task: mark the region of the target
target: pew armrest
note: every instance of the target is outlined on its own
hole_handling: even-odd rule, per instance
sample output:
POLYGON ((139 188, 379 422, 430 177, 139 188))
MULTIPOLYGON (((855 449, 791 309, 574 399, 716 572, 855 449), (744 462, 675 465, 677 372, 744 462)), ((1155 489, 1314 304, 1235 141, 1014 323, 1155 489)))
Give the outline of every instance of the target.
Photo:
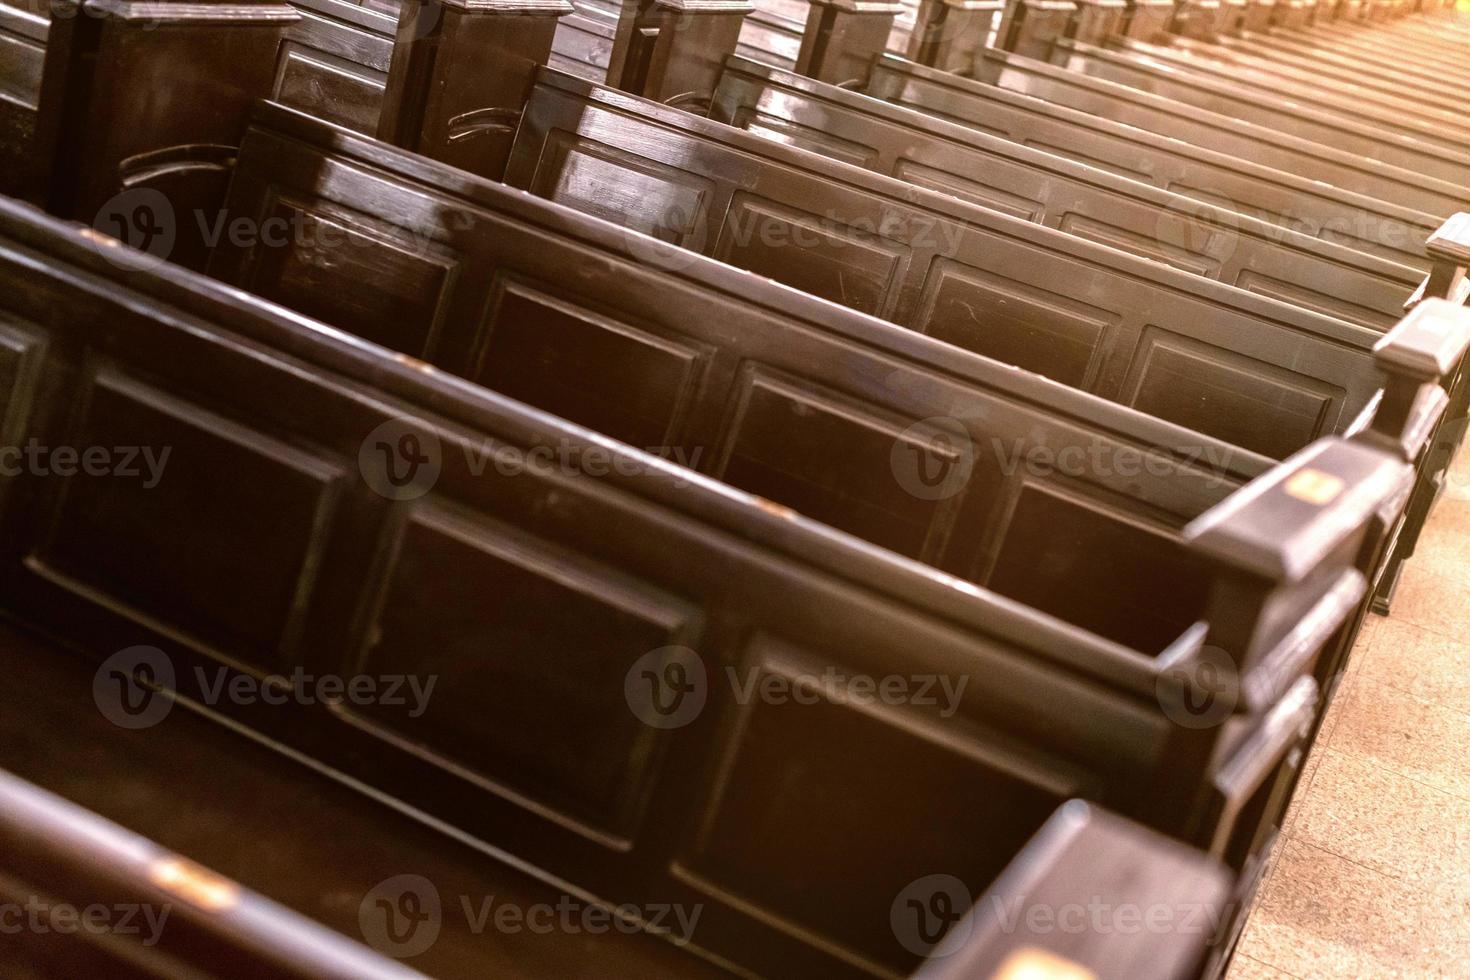
POLYGON ((1368 443, 1331 436, 1312 444, 1189 524, 1182 534, 1188 546, 1214 566, 1205 614, 1208 647, 1227 658, 1240 678, 1239 702, 1244 709, 1254 711, 1274 701, 1274 692, 1311 667, 1361 594, 1368 574, 1359 567, 1362 557, 1385 531, 1384 512, 1404 500, 1414 472, 1407 462, 1368 443))
POLYGON ((1383 392, 1367 437, 1414 460, 1433 429, 1433 421, 1445 412, 1445 390, 1452 388, 1462 371, 1465 354, 1470 345, 1470 309, 1443 299, 1428 299, 1419 304, 1375 345, 1374 358, 1385 377, 1383 392))
POLYGON ((1303 580, 1368 523, 1381 507, 1411 477, 1408 465, 1372 448, 1330 437, 1314 443, 1202 515, 1185 528, 1184 537, 1193 550, 1267 582, 1291 584, 1303 580))
POLYGON ((1194 975, 1213 933, 1210 926, 1226 914, 1234 883, 1232 874, 1216 861, 1186 845, 1080 800, 1071 800, 1058 809, 964 918, 960 919, 917 972, 914 980, 982 980, 1029 977, 1127 977, 1131 980, 1180 980, 1194 975), (1143 911, 1151 918, 1152 928, 1126 928, 1113 917, 1143 911))
POLYGON ((1421 301, 1434 298, 1465 302, 1466 273, 1470 266, 1470 213, 1460 212, 1448 217, 1426 242, 1426 251, 1431 261, 1431 270, 1405 306, 1411 309, 1421 301))

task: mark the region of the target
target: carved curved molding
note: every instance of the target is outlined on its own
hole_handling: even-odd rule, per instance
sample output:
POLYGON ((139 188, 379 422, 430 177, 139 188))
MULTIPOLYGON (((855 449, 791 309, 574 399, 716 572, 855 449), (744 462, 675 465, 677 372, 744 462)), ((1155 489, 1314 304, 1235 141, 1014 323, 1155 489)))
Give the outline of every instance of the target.
POLYGON ((238 152, 238 147, 216 144, 181 144, 151 151, 127 158, 119 163, 119 178, 123 187, 130 188, 146 185, 165 178, 194 173, 211 173, 228 174, 233 170, 238 152))
POLYGON ((452 117, 448 123, 448 134, 447 141, 452 145, 491 134, 502 134, 513 135, 521 119, 521 111, 517 109, 489 107, 475 110, 452 117))

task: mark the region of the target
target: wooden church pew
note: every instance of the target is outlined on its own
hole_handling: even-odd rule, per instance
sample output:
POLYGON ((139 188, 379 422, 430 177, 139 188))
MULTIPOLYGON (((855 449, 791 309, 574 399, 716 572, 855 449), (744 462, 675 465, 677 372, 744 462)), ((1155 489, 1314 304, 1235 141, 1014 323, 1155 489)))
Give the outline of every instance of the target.
MULTIPOLYGON (((1442 269, 1416 292, 1409 288, 1416 274, 1345 248, 1335 250, 1340 266, 1303 262, 1300 252, 1284 257, 1271 245, 1283 238, 1274 228, 1253 232, 1248 218, 1158 193, 1151 208, 1128 212, 1121 206, 1124 193, 1137 200, 1149 188, 1121 179, 1089 200, 1084 195, 1104 179, 1097 171, 1082 166, 1060 175, 1053 158, 934 118, 737 58, 728 63, 715 103, 713 117, 798 146, 864 166, 1163 261, 1370 326, 1396 322, 1411 294, 1416 298, 1433 280, 1439 295, 1464 293, 1458 248, 1435 246, 1442 269), (1377 317, 1358 304, 1370 293, 1376 296, 1377 317), (1367 278, 1355 279, 1362 266, 1376 267, 1367 278), (1394 269, 1392 286, 1382 272, 1394 269), (1007 170, 998 165, 997 156, 1012 166, 1007 170), (1186 252, 1186 240, 1201 252, 1186 252), (1312 286, 1334 293, 1332 300, 1312 286)), ((1438 462, 1428 471, 1413 510, 1416 517, 1399 542, 1404 554, 1411 554, 1428 512, 1427 504, 1437 493, 1444 469, 1463 436, 1468 393, 1452 390, 1453 405, 1435 451, 1438 462)), ((1441 243, 1447 247, 1466 222, 1459 216, 1443 225, 1441 243)))
MULTIPOLYGON (((180 706, 153 726, 125 731, 103 717, 92 701, 93 672, 84 661, 6 626, 0 632, 0 661, 17 683, 2 694, 6 709, 0 723, 11 771, 0 776, 0 832, 10 844, 0 883, 42 885, 52 900, 82 909, 123 899, 132 906, 156 900, 155 876, 175 887, 153 914, 158 942, 146 919, 119 944, 125 961, 81 929, 66 934, 10 932, 0 935, 9 975, 29 980, 101 972, 112 978, 148 974, 146 960, 172 956, 161 976, 185 962, 193 976, 421 977, 478 979, 492 969, 529 977, 597 976, 662 980, 728 977, 721 965, 651 934, 607 927, 588 936, 580 917, 537 915, 565 904, 579 912, 595 905, 591 899, 478 850, 348 783, 180 706), (364 954, 374 942, 389 956, 414 951, 407 943, 394 943, 375 897, 398 898, 387 888, 411 874, 441 899, 431 943, 396 962, 364 954), (551 928, 477 928, 460 903, 510 907, 551 928), (226 930, 229 952, 191 940, 226 930), (261 963, 285 938, 292 956, 261 963), (76 759, 88 758, 97 772, 78 773, 76 759), (190 900, 207 900, 213 911, 198 909, 190 900)), ((1025 903, 1170 906, 1169 934, 1115 935, 1088 946, 1062 945, 1076 935, 1025 935, 1030 945, 1093 966, 1138 957, 1145 939, 1152 956, 1129 973, 1150 980, 1174 980, 1176 967, 1198 962, 1215 923, 1228 918, 1234 898, 1231 877, 1217 862, 1094 805, 1073 800, 1050 816, 974 906, 977 918, 1025 903), (1077 871, 1084 853, 1092 862, 1134 869, 1132 880, 1077 871)), ((979 957, 1002 955, 1008 938, 966 923, 920 969, 950 974, 979 957)), ((965 911, 962 907, 925 922, 927 894, 918 888, 895 925, 913 939, 965 911)), ((682 911, 698 937, 698 907, 682 911)))
MULTIPOLYGON (((1269 166, 1435 215, 1441 219, 1464 208, 1470 191, 1457 180, 1434 175, 1427 160, 1413 168, 1382 163, 1355 153, 1221 114, 1007 51, 987 49, 976 59, 975 78, 956 80, 950 88, 980 99, 999 88, 1032 96, 1121 123, 1269 166)), ((902 60, 884 58, 876 64, 866 90, 880 97, 892 99, 903 86, 910 65, 902 60)))
POLYGON ((1417 270, 1267 224, 1260 220, 930 116, 739 58, 728 62, 710 118, 786 143, 1161 261, 1186 270, 1363 325, 1382 328, 1397 322, 1423 275, 1417 270))
MULTIPOLYGON (((410 980, 424 975, 316 923, 204 867, 7 772, 0 772, 0 836, 6 858, 0 864, 0 902, 10 911, 0 941, 9 976, 73 976, 96 973, 116 977, 189 975, 199 977, 363 978, 367 980, 410 980)), ((165 789, 154 805, 166 807, 171 794, 165 789)))
MULTIPOLYGON (((1470 151, 1465 150, 1468 128, 1448 112, 1412 111, 1412 105, 1387 106, 1338 89, 1296 84, 1273 73, 1269 79, 1235 69, 1224 73, 1206 71, 1195 58, 1185 62, 1161 49, 1122 48, 1110 49, 1078 41, 1059 40, 1051 60, 1072 71, 1112 81, 1152 94, 1325 145, 1456 184, 1470 197, 1470 151)), ((977 77, 995 78, 999 76, 977 71, 977 77)))
MULTIPOLYGON (((1157 589, 1178 588, 1188 576, 1172 559, 1169 539, 1148 535, 1114 551, 1139 555, 1137 581, 1150 583, 1133 603, 1114 585, 1090 587, 1086 568, 1067 562, 1063 579, 1013 580, 1002 561, 978 565, 952 533, 965 526, 942 509, 907 533, 872 516, 893 487, 889 444, 840 441, 814 402, 815 422, 827 432, 818 442, 796 438, 797 419, 776 425, 784 441, 802 443, 811 457, 799 465, 750 443, 737 456, 696 441, 732 411, 707 397, 675 426, 662 416, 653 428, 621 416, 617 407, 646 401, 647 371, 607 373, 584 354, 586 325, 567 333, 567 316, 598 324, 603 317, 571 313, 565 302, 619 312, 616 322, 657 323, 661 335, 738 360, 758 351, 847 398, 849 414, 860 399, 870 416, 947 417, 966 430, 964 445, 992 447, 1015 439, 996 428, 997 411, 984 405, 1018 380, 1015 374, 948 356, 951 383, 939 401, 924 401, 923 385, 866 362, 863 347, 923 352, 925 341, 895 346, 899 335, 862 327, 865 319, 812 302, 762 281, 736 275, 725 291, 807 321, 806 333, 838 330, 828 354, 797 335, 777 331, 779 323, 736 310, 692 312, 688 294, 675 304, 657 276, 678 273, 692 286, 720 267, 635 236, 608 236, 625 256, 654 263, 654 278, 628 270, 554 287, 560 269, 591 264, 588 255, 563 255, 549 238, 525 247, 501 224, 511 215, 556 215, 474 181, 288 112, 271 108, 263 111, 246 144, 231 208, 259 224, 284 216, 276 200, 354 237, 336 248, 354 253, 329 276, 310 241, 231 248, 219 255, 211 270, 226 280, 625 440, 670 447, 701 469, 818 518, 1116 637, 1147 646, 1167 642, 1187 619, 1159 619, 1151 638, 1136 623, 1158 608, 1157 589), (507 304, 463 288, 419 294, 406 275, 402 255, 456 255, 466 248, 488 267, 454 281, 496 283, 511 268, 540 289, 508 307, 536 343, 504 342, 490 349, 475 340, 511 328, 490 326, 471 311, 495 307, 497 323, 507 304), (380 292, 369 309, 354 291, 354 279, 384 284, 403 279, 402 295, 380 292), (882 376, 885 384, 852 388, 851 377, 882 376), (1085 596, 1109 594, 1108 608, 1092 608, 1085 596), (818 490, 843 473, 841 493, 818 490), (1169 566, 1168 585, 1147 569, 1169 566), (862 477, 854 469, 867 453, 872 460, 862 477), (397 227, 368 214, 394 214, 397 227), (973 393, 967 397, 955 385, 962 377, 973 393), (618 387, 625 375, 636 389, 618 387), (562 377, 577 367, 590 373, 562 377)), ((1391 423, 1386 446, 1406 460, 1418 459, 1446 399, 1435 391, 1414 422, 1391 423)), ((1249 454, 1163 428, 1148 436, 1135 428, 1125 439, 1158 445, 1186 439, 1175 451, 1196 460, 1226 459, 1250 473, 1249 454)), ((1039 386, 1019 431, 1048 431, 1069 412, 1056 391, 1039 386)), ((1126 497, 1088 504, 1103 536, 1127 532, 1126 497)), ((1377 551, 1360 563, 1371 584, 1393 581, 1406 550, 1392 559, 1377 551)), ((1093 403, 1072 417, 1088 420, 1093 446, 1110 439, 1095 425, 1106 409, 1093 403)), ((993 542, 986 553, 1035 556, 1039 542, 993 542)), ((1436 379, 1414 375, 1405 388, 1429 396, 1436 379)), ((960 480, 974 486, 989 463, 978 461, 960 480)), ((1457 357, 1450 341, 1438 373, 1451 374, 1457 357)), ((1156 512, 1173 491, 1147 494, 1156 512)), ((1223 473, 1214 478, 1216 495, 1229 484, 1223 473)), ((1394 513, 1383 519, 1403 541, 1394 513)), ((584 240, 597 226, 582 220, 584 240)), ((947 348, 931 345, 929 359, 947 348)), ((627 353, 604 354, 624 363, 627 353)), ((1389 399, 1402 407, 1408 394, 1389 399)))
MULTIPOLYGON (((594 963, 599 975, 620 980, 716 980, 730 973, 647 932, 609 928, 596 935, 564 929, 507 931, 479 918, 488 901, 525 910, 570 903, 578 910, 594 905, 590 897, 499 854, 472 845, 405 806, 252 732, 182 702, 123 728, 98 707, 99 673, 107 696, 120 698, 128 681, 84 656, 8 624, 0 625, 0 661, 12 682, 0 694, 0 734, 9 774, 96 816, 64 813, 109 840, 118 833, 106 821, 149 839, 132 847, 133 855, 153 855, 157 846, 224 877, 281 907, 263 921, 258 898, 216 917, 221 926, 252 911, 249 922, 230 922, 238 941, 261 934, 258 926, 309 918, 315 947, 332 948, 321 927, 342 938, 397 959, 395 977, 482 978, 487 972, 549 978, 585 974, 594 963), (440 899, 438 929, 425 922, 421 951, 408 945, 418 934, 406 917, 392 925, 404 943, 392 943, 385 915, 399 903, 393 887, 410 875, 430 883, 440 899)), ((72 936, 43 950, 29 935, 32 972, 19 972, 24 960, 0 932, 8 975, 31 980, 137 976, 124 964, 72 936)), ((7 870, 25 870, 39 893, 66 884, 68 893, 54 897, 84 907, 103 897, 69 887, 95 888, 99 878, 124 878, 129 861, 113 875, 94 847, 82 851, 83 865, 62 880, 56 866, 70 857, 65 848, 6 848, 7 870)), ((290 962, 263 967, 241 955, 192 956, 174 940, 172 926, 193 913, 178 899, 162 917, 161 945, 173 958, 162 972, 142 971, 147 977, 224 976, 248 980, 294 974, 290 962)), ((373 972, 324 971, 319 952, 308 975, 354 980, 373 972)), ((146 916, 132 919, 134 941, 151 937, 146 916)), ((199 897, 219 896, 220 888, 198 889, 199 897)), ((154 710, 152 700, 133 700, 145 712, 154 710)), ((292 956, 297 962, 313 954, 309 947, 292 956)), ((131 943, 111 948, 136 955, 131 943)), ((140 688, 129 694, 165 698, 140 688)))
MULTIPOLYGON (((1287 755, 1316 698, 1305 677, 1261 715, 1206 729, 1169 723, 1165 706, 1192 695, 1157 680, 1210 645, 1312 646, 1281 604, 1345 613, 1370 516, 1401 487, 1407 467, 1367 446, 1326 439, 1203 516, 1190 531, 1194 546, 1226 565, 1218 607, 1159 663, 566 424, 172 267, 159 266, 7 204, 2 206, 4 298, 18 374, 35 378, 6 408, 42 441, 175 446, 169 475, 152 489, 33 474, 8 488, 1 538, 9 612, 98 657, 142 641, 171 657, 180 692, 302 754, 615 903, 632 894, 705 904, 700 947, 753 970, 807 966, 845 974, 912 969, 914 960, 869 925, 920 872, 946 866, 977 891, 1074 788, 1229 858, 1262 830, 1255 801, 1276 795, 1287 755), (713 665, 748 665, 773 677, 831 665, 846 673, 951 673, 971 679, 954 722, 928 710, 856 711, 847 699, 741 707, 720 684, 710 684, 708 709, 671 737, 630 718, 623 676, 644 654, 676 659, 672 644, 713 665), (266 673, 298 663, 313 671, 444 673, 446 694, 417 719, 386 707, 212 703, 192 667, 266 673), (406 417, 445 446, 434 485, 391 501, 368 487, 376 472, 361 450, 383 423, 406 417), (555 443, 571 449, 558 465, 472 471, 465 446, 499 454, 555 443), (796 865, 808 867, 811 886, 800 899, 779 885, 796 865), (747 831, 760 820, 782 847, 752 852, 747 831), (855 770, 840 749, 856 739, 873 746, 855 770), (922 852, 876 846, 898 838, 925 842, 922 852), (604 476, 588 473, 593 449, 612 461, 604 476), (571 689, 547 673, 581 664, 571 689), (619 775, 577 764, 586 749, 619 775), (666 832, 669 827, 704 827, 696 838, 666 832), (780 773, 806 771, 798 792, 780 773), (852 876, 851 853, 874 857, 852 876)), ((1335 627, 1313 617, 1313 638, 1335 627)))
POLYGON ((658 448, 702 471, 917 559, 1143 646, 1164 646, 1197 616, 1188 593, 1204 593, 1199 567, 1182 564, 1176 530, 1271 465, 1264 457, 1133 413, 712 262, 627 235, 599 222, 345 135, 313 120, 268 107, 248 135, 230 204, 232 212, 262 223, 284 212, 277 201, 353 236, 338 246, 352 261, 323 266, 311 241, 221 248, 210 268, 216 277, 635 445, 658 448), (1022 479, 1031 446, 1085 445, 1107 459, 1077 480, 1071 511, 1099 540, 1120 535, 1133 543, 1117 551, 1138 556, 1140 581, 1158 582, 1127 599, 1096 606, 1083 564, 1044 584, 1016 576, 1041 544, 1021 524, 981 533, 993 487, 1022 479), (895 467, 894 454, 910 443, 926 453, 924 439, 940 460, 951 457, 955 471, 930 494, 895 467), (448 288, 425 292, 403 263, 408 255, 467 267, 448 288), (1160 481, 1113 462, 1138 451, 1164 457, 1160 481), (666 366, 670 343, 709 362, 694 377, 666 366), (351 291, 358 280, 380 283, 370 306, 351 291), (1179 602, 1157 603, 1165 579, 1181 586, 1179 602), (558 269, 617 269, 564 281, 558 269), (778 378, 798 378, 815 393, 800 397, 778 378))
POLYGON ((918 189, 642 100, 543 70, 526 111, 507 174, 507 182, 726 261, 931 335, 1279 459, 1319 435, 1350 428, 1376 387, 1369 351, 1378 333, 1235 289, 942 195, 918 189), (616 180, 638 188, 634 209, 605 191, 616 180), (1251 391, 1226 408, 1216 398, 1251 391), (1315 390, 1311 409, 1301 396, 1315 390))
POLYGON ((1099 113, 1000 88, 884 55, 874 63, 866 94, 1014 140, 1194 198, 1210 201, 1270 222, 1407 265, 1425 266, 1423 243, 1447 214, 1462 210, 1443 194, 1428 202, 1433 210, 1408 206, 1391 193, 1385 197, 1344 188, 1315 178, 1298 168, 1264 165, 1257 155, 1218 150, 1116 120, 1099 113))
POLYGON ((291 0, 301 20, 286 29, 275 57, 274 83, 267 94, 276 101, 313 113, 327 120, 369 134, 377 133, 397 26, 396 14, 388 14, 344 0, 291 0))

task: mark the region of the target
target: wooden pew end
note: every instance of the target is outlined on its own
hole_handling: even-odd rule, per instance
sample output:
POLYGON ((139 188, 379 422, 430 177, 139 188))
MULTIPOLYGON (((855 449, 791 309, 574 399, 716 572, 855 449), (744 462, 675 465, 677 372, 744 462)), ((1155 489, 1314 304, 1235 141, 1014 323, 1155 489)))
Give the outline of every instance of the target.
POLYGON ((842 87, 853 88, 865 84, 874 61, 884 53, 895 18, 904 8, 900 0, 809 0, 809 12, 794 70, 799 74, 842 87))
POLYGON ((1182 535, 1190 548, 1218 565, 1207 602, 1208 646, 1228 657, 1240 675, 1240 703, 1244 710, 1263 711, 1279 699, 1281 682, 1301 675, 1333 632, 1349 617, 1368 586, 1356 562, 1369 535, 1383 532, 1382 512, 1405 499, 1414 473, 1410 464, 1373 446, 1331 436, 1313 443, 1190 523, 1182 535))
POLYGON ((1430 436, 1439 415, 1447 413, 1452 420, 1463 414, 1464 384, 1458 380, 1463 371, 1466 350, 1470 347, 1470 308, 1442 299, 1425 299, 1374 346, 1375 361, 1386 377, 1382 396, 1370 427, 1362 436, 1407 460, 1415 459, 1430 436))
POLYGON ((1427 299, 1448 299, 1462 304, 1470 300, 1470 281, 1467 277, 1467 271, 1470 267, 1470 213, 1459 212, 1447 219, 1427 240, 1425 248, 1432 262, 1431 271, 1405 305, 1407 311, 1427 299))
POLYGON ((910 36, 907 56, 911 61, 941 70, 967 74, 971 71, 976 56, 986 44, 997 19, 1005 11, 1005 0, 920 0, 916 13, 915 25, 910 36))
POLYGON ((1021 980, 1028 977, 1067 980, 1126 977, 1153 980, 1183 980, 1194 975, 1219 925, 1231 911, 1233 876, 1224 866, 1196 850, 1082 800, 1063 803, 914 975, 916 980, 1021 980), (1154 923, 1153 928, 1123 928, 1123 918, 1138 915, 1154 923))
POLYGON ((379 121, 379 139, 494 180, 501 177, 536 69, 549 59, 558 18, 574 9, 566 0, 404 0, 379 121))
POLYGON ((707 112, 725 60, 735 52, 743 21, 755 8, 749 0, 622 0, 607 76, 608 85, 633 94, 686 109, 701 115, 707 112))

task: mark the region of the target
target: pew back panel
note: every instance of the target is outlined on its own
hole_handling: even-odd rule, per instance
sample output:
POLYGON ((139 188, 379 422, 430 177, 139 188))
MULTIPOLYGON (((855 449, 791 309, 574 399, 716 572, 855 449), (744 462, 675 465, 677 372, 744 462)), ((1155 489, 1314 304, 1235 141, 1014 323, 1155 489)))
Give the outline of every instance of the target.
POLYGON ((577 215, 410 157, 278 108, 265 107, 246 139, 230 201, 231 212, 263 226, 287 220, 302 231, 276 249, 262 241, 221 248, 210 268, 217 277, 632 444, 653 449, 743 489, 1141 648, 1161 650, 1199 614, 1207 575, 1182 550, 1178 529, 1267 466, 1260 456, 1075 393, 920 336, 577 215), (1070 558, 1046 543, 1044 530, 1062 521, 1114 558, 1093 562, 1090 545, 1070 558), (1142 584, 1103 591, 1100 576, 1116 573, 1117 555, 1126 555, 1142 584), (1043 460, 1053 453, 1091 458, 1049 478, 1043 460), (1160 590, 1173 590, 1178 601, 1157 603, 1160 590))
POLYGON ((286 30, 277 58, 271 99, 367 134, 376 133, 390 65, 397 18, 344 0, 292 0, 302 20, 286 30))
POLYGON ((1304 168, 1262 166, 1255 156, 1231 154, 1188 140, 1182 141, 1113 119, 1104 113, 1079 109, 931 69, 886 54, 875 64, 867 90, 869 94, 1179 193, 1259 217, 1268 222, 1421 269, 1429 268, 1422 244, 1438 225, 1447 202, 1442 196, 1429 203, 1431 208, 1411 207, 1391 196, 1385 199, 1313 181, 1304 168))
POLYGON ((1034 96, 1135 127, 1230 154, 1443 217, 1465 208, 1466 188, 1427 167, 1409 169, 1231 117, 1041 61, 987 48, 976 61, 974 81, 1034 96))
POLYGON ((1282 458, 1321 434, 1348 429, 1367 405, 1379 383, 1368 352, 1376 332, 1301 310, 938 194, 544 70, 524 116, 507 175, 508 183, 819 295, 1272 457, 1282 458))
POLYGON ((1256 219, 900 107, 735 57, 728 63, 710 116, 726 123, 954 196, 1348 321, 1383 329, 1399 322, 1406 299, 1423 279, 1415 270, 1264 224, 1256 219))
POLYGON ((22 192, 28 149, 34 137, 48 26, 45 18, 16 6, 0 3, 0 193, 13 196, 22 192))

